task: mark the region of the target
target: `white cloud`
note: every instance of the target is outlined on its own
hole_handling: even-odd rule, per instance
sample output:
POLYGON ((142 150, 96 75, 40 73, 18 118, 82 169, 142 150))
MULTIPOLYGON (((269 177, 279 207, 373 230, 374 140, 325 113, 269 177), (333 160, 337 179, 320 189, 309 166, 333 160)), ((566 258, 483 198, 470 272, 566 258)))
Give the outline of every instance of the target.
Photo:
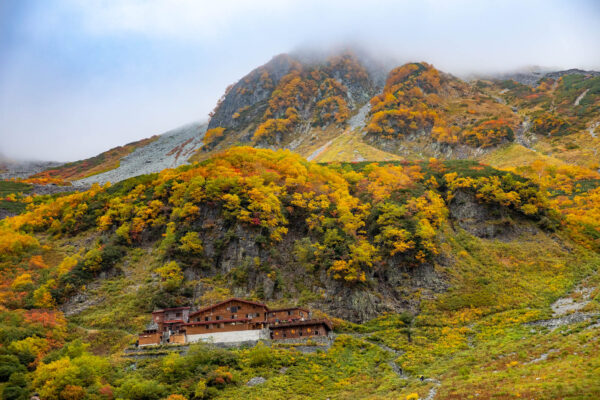
POLYGON ((287 1, 267 0, 241 1, 229 0, 208 1, 204 0, 197 1, 189 0, 139 0, 117 1, 95 0, 65 0, 66 4, 75 9, 80 15, 83 26, 93 34, 124 34, 135 33, 149 36, 179 38, 188 40, 201 39, 214 39, 221 33, 244 21, 250 15, 261 13, 281 12, 288 7, 287 1))

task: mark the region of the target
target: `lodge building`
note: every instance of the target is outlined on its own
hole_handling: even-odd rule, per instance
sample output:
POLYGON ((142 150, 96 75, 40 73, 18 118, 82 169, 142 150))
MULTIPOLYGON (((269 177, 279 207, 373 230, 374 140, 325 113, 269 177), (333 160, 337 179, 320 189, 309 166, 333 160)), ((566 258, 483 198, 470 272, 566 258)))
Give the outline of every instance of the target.
POLYGON ((138 339, 138 346, 158 345, 164 343, 177 343, 182 344, 203 341, 210 341, 218 343, 225 343, 251 341, 266 339, 274 340, 300 338, 315 336, 326 336, 333 330, 330 321, 323 319, 311 319, 311 314, 308 309, 297 307, 274 309, 269 309, 266 304, 237 298, 229 299, 191 312, 190 307, 168 308, 152 312, 152 321, 138 339))

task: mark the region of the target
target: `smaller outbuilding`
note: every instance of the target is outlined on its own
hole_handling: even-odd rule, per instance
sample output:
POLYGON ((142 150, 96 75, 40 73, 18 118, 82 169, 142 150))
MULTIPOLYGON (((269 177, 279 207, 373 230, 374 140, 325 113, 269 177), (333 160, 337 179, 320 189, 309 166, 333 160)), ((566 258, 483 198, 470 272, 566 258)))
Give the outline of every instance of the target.
POLYGON ((292 322, 275 324, 276 325, 270 325, 271 339, 276 340, 304 338, 314 336, 328 336, 332 329, 331 322, 325 319, 315 320, 296 321, 292 322))

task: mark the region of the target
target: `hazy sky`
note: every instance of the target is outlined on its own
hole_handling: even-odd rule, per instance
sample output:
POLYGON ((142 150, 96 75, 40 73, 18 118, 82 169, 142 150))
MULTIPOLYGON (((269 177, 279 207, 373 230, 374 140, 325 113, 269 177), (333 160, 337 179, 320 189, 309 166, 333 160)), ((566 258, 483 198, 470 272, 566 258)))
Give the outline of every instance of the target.
POLYGON ((457 74, 481 71, 498 71, 533 65, 569 68, 600 69, 600 0, 529 1, 441 0, 390 1, 263 0, 243 1, 221 0, 0 0, 0 153, 15 158, 67 161, 89 157, 109 148, 166 131, 186 123, 205 119, 228 84, 235 82, 253 68, 266 62, 274 55, 300 48, 326 48, 346 43, 357 43, 368 50, 404 61, 426 61, 445 71, 457 74))

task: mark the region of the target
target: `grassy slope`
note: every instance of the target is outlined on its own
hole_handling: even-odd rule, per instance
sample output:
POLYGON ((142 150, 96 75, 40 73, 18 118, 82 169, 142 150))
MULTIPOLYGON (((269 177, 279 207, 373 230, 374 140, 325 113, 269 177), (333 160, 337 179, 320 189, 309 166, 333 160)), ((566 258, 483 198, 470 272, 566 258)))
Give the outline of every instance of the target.
MULTIPOLYGON (((349 330, 340 329, 354 335, 354 331, 362 332, 361 336, 342 339, 329 351, 309 355, 297 353, 292 349, 278 352, 277 361, 269 365, 242 364, 236 372, 236 380, 242 383, 257 375, 268 378, 267 383, 253 387, 242 385, 229 386, 219 393, 219 398, 347 398, 403 398, 414 391, 424 397, 435 384, 415 379, 421 374, 441 381, 437 398, 463 399, 476 394, 482 398, 584 398, 600 393, 600 385, 596 379, 600 362, 597 340, 589 341, 600 333, 600 327, 582 329, 586 324, 568 326, 555 332, 527 326, 522 323, 550 317, 550 303, 567 293, 586 276, 592 276, 591 285, 598 285, 599 256, 547 234, 525 235, 507 243, 475 238, 464 232, 447 229, 444 234, 448 240, 443 251, 454 260, 452 267, 443 269, 452 283, 452 289, 435 300, 425 302, 424 313, 414 321, 411 328, 412 342, 408 342, 405 325, 394 315, 388 315, 349 330), (382 343, 402 353, 396 360, 409 375, 408 379, 399 379, 386 362, 396 357, 371 343, 382 343), (551 354, 545 361, 530 362, 550 350, 551 354), (280 369, 284 366, 288 368, 282 375, 280 369)), ((91 298, 101 302, 69 320, 83 328, 80 333, 92 344, 92 350, 101 353, 118 351, 147 320, 145 296, 149 296, 155 282, 148 276, 153 261, 152 249, 137 249, 130 252, 123 262, 125 275, 103 281, 100 286, 90 288, 91 298)), ((204 280, 207 287, 220 287, 219 278, 204 280)), ((596 299, 587 309, 600 310, 596 288, 596 299)), ((248 351, 234 352, 244 358, 248 351)))
MULTIPOLYGON (((546 233, 527 234, 507 242, 476 238, 459 229, 455 231, 448 226, 442 233, 444 240, 443 255, 451 260, 450 267, 436 266, 452 283, 452 289, 435 299, 424 301, 423 313, 408 326, 394 314, 386 315, 361 326, 340 326, 337 331, 349 334, 339 339, 330 351, 311 354, 296 353, 293 348, 275 350, 268 363, 256 363, 251 350, 232 351, 242 361, 234 371, 235 385, 228 385, 214 394, 218 398, 361 398, 402 399, 414 392, 424 398, 432 388, 437 387, 439 399, 492 398, 592 398, 600 393, 597 377, 600 366, 597 337, 600 333, 600 327, 589 327, 590 323, 567 326, 554 332, 529 326, 523 323, 551 317, 550 304, 567 293, 588 275, 591 287, 598 287, 600 256, 569 243, 567 238, 546 233), (394 359, 408 375, 406 379, 399 378, 387 363, 394 359), (244 383, 255 375, 268 378, 265 384, 247 388, 244 383), (421 382, 416 377, 421 374, 440 381, 441 385, 431 381, 421 382), (383 344, 399 352, 396 356, 376 344, 383 344), (531 362, 548 352, 548 359, 531 362)), ((91 350, 98 354, 119 353, 125 344, 135 340, 135 334, 147 321, 147 300, 159 283, 150 271, 158 264, 156 247, 130 249, 120 264, 125 274, 88 286, 92 306, 80 314, 68 319, 78 327, 74 332, 92 345, 91 350)), ((61 256, 43 257, 56 263, 65 255, 75 253, 79 246, 93 239, 93 235, 57 241, 39 237, 44 243, 53 244, 61 256)), ((219 276, 202 280, 207 300, 230 295, 219 276)), ((154 360, 138 365, 142 374, 164 367, 164 361, 154 360)), ((587 308, 592 311, 600 309, 598 288, 594 290, 595 299, 587 308)), ((118 368, 126 368, 130 360, 117 361, 118 368)))
POLYGON ((28 184, 18 182, 4 181, 0 181, 0 209, 5 210, 10 213, 18 214, 25 210, 26 204, 18 199, 15 201, 3 200, 8 196, 12 194, 16 196, 20 194, 26 195, 28 193, 32 190, 32 186, 28 184))
POLYGON ((318 154, 313 160, 317 162, 348 162, 369 160, 372 161, 387 161, 400 160, 401 157, 378 149, 366 143, 362 140, 362 136, 359 132, 346 130, 332 141, 328 146, 324 146, 318 154))

